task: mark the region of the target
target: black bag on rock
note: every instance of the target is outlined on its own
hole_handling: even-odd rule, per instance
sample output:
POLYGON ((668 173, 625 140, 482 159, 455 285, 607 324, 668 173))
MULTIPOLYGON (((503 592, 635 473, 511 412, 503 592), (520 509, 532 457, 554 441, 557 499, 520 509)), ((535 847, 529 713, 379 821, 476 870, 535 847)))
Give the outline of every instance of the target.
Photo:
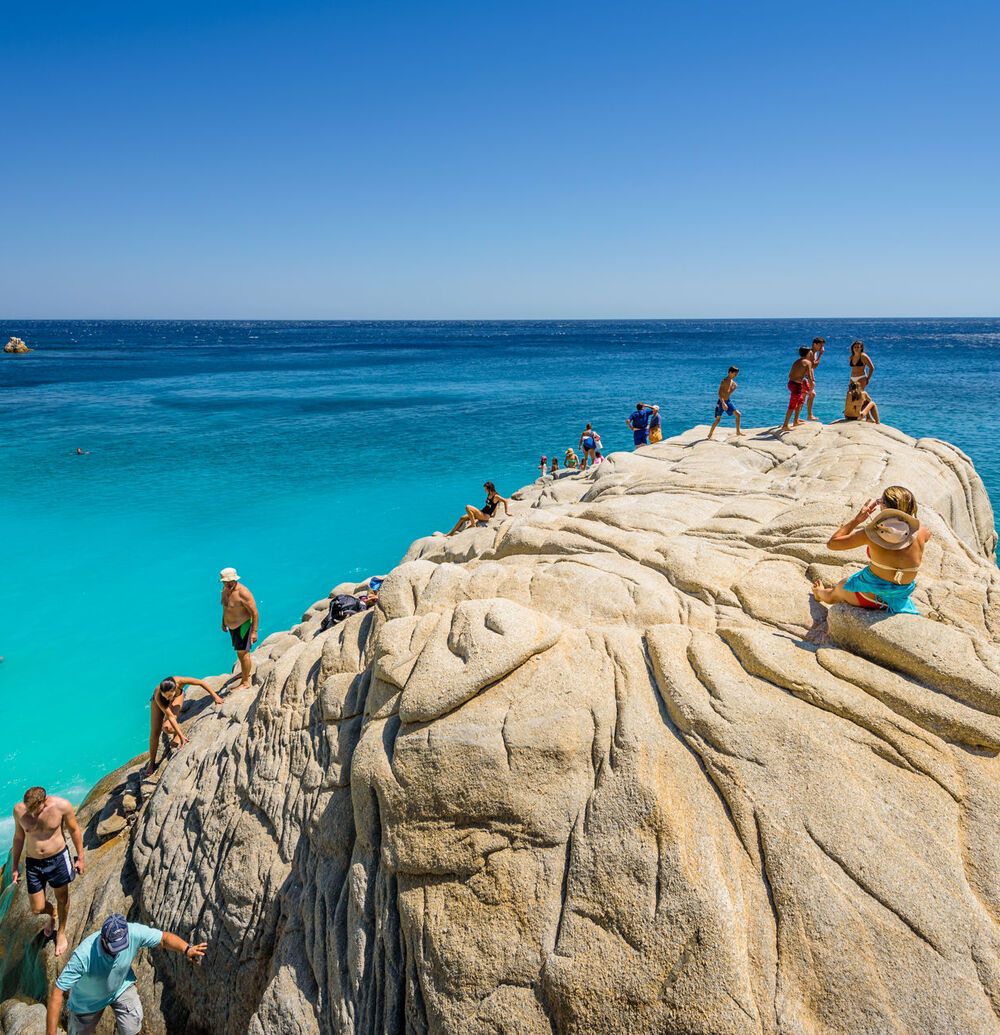
POLYGON ((356 596, 342 594, 331 598, 328 614, 320 627, 324 630, 342 621, 349 616, 366 610, 365 604, 356 596))

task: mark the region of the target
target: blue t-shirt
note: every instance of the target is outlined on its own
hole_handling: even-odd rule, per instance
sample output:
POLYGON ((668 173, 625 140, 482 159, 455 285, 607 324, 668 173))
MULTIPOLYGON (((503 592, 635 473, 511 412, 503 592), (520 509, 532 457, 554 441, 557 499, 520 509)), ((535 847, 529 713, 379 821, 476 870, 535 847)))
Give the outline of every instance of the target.
POLYGON ((643 430, 647 428, 650 419, 651 411, 647 409, 633 411, 629 419, 634 430, 643 430))
POLYGON ((129 923, 129 947, 115 956, 109 955, 101 946, 100 931, 88 936, 75 950, 56 981, 56 986, 69 993, 68 1010, 79 1014, 94 1013, 103 1009, 118 998, 136 979, 131 964, 141 949, 160 946, 163 932, 140 924, 129 923))

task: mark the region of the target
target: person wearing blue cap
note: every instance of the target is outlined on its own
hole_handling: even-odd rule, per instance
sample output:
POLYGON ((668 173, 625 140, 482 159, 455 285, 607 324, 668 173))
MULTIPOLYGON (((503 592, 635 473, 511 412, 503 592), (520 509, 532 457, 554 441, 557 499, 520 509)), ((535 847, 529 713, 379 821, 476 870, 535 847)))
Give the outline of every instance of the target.
POLYGON ((380 589, 385 577, 374 576, 369 579, 368 591, 362 599, 366 608, 374 607, 378 601, 380 589))
POLYGON ((114 1014, 117 1035, 138 1035, 143 1026, 143 1012, 132 964, 137 954, 144 948, 162 947, 182 954, 193 964, 200 962, 207 948, 207 943, 190 944, 174 934, 127 921, 122 914, 112 914, 105 921, 100 931, 89 935, 75 950, 50 991, 47 1010, 46 1035, 56 1035, 65 993, 69 993, 67 1008, 69 1017, 68 1035, 93 1035, 106 1008, 110 1006, 114 1014))

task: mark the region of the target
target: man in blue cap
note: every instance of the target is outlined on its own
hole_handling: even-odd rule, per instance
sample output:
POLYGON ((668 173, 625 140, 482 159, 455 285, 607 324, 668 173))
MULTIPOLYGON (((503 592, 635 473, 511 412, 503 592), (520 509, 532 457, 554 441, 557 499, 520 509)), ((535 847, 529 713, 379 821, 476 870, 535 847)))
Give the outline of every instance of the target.
POLYGON ((143 1026, 143 1011, 131 963, 142 948, 162 947, 182 954, 193 964, 200 962, 207 948, 207 943, 190 944, 174 934, 127 921, 121 914, 113 914, 105 920, 100 931, 89 935, 75 950, 50 991, 47 1013, 47 1035, 56 1035, 65 993, 69 991, 68 1012, 69 1016, 68 1035, 93 1035, 106 1008, 110 1005, 115 1017, 117 1035, 138 1035, 143 1026))

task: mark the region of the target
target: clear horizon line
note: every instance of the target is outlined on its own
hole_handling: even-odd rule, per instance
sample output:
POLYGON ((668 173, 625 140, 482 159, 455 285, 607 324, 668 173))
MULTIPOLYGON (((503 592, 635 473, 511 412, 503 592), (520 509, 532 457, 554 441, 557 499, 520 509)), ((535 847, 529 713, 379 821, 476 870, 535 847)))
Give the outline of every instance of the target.
POLYGON ((752 322, 854 320, 869 322, 915 320, 1000 320, 999 315, 913 315, 867 316, 854 314, 844 315, 810 315, 795 316, 681 316, 660 317, 654 316, 494 317, 380 317, 367 316, 342 317, 158 316, 40 316, 0 317, 0 326, 6 323, 57 322, 97 322, 120 323, 139 322, 262 323, 526 323, 663 322, 704 322, 717 321, 752 322))

